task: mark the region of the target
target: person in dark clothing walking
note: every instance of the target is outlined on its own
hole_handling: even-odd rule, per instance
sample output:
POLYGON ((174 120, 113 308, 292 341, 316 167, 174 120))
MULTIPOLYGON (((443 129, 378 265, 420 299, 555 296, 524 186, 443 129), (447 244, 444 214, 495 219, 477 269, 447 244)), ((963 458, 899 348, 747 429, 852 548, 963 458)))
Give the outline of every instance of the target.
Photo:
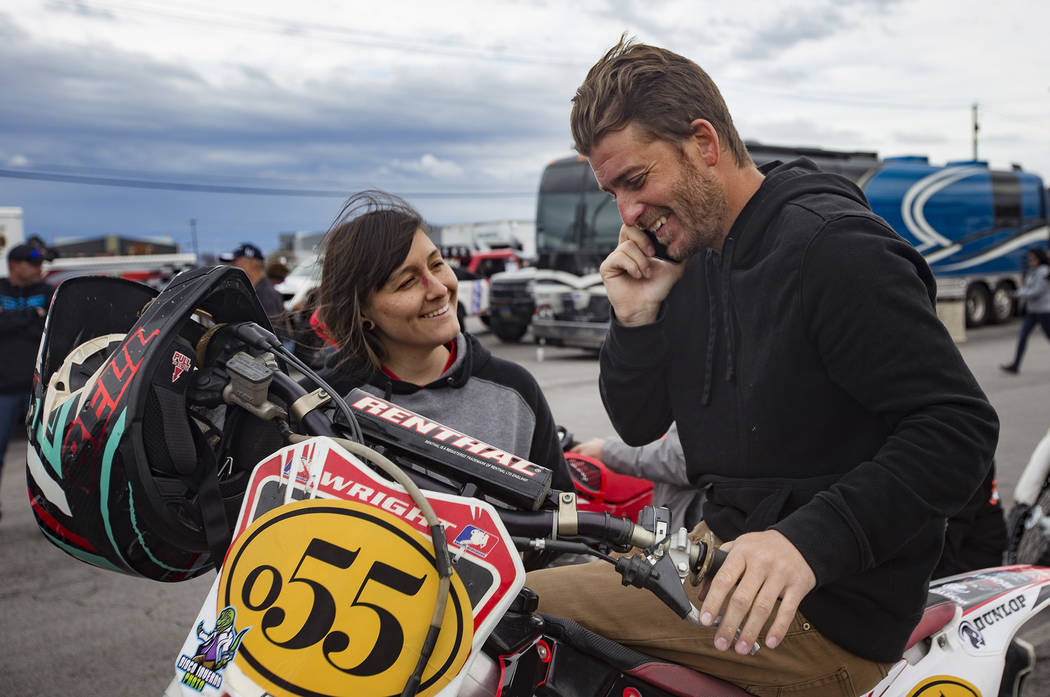
POLYGON ((7 256, 8 278, 0 278, 0 390, 0 471, 10 437, 22 418, 32 390, 34 364, 39 343, 43 332, 47 310, 54 291, 52 286, 42 281, 42 263, 45 257, 45 251, 33 246, 22 244, 12 247, 7 256))
POLYGON ((1013 294, 1018 298, 1023 299, 1027 302, 1013 362, 1000 366, 1003 371, 1017 375, 1026 348, 1029 335, 1036 326, 1040 326, 1046 336, 1050 340, 1050 257, 1042 247, 1034 247, 1026 252, 1025 258, 1029 268, 1026 273, 1024 286, 1013 294))
POLYGON ((526 584, 539 594, 539 611, 570 617, 599 634, 659 657, 706 671, 757 694, 854 695, 868 691, 885 677, 923 612, 929 579, 939 557, 947 518, 963 506, 986 476, 998 435, 998 419, 935 312, 935 281, 922 256, 870 210, 860 190, 845 178, 821 172, 806 159, 755 167, 712 80, 698 65, 670 51, 622 40, 593 67, 573 100, 571 123, 576 149, 588 158, 600 187, 615 197, 623 222, 618 245, 600 267, 614 315, 600 357, 600 391, 612 424, 628 444, 651 442, 676 421, 691 483, 707 488, 703 521, 693 534, 710 531, 729 554, 708 587, 687 589, 700 605, 700 628, 689 625, 644 592, 620 587, 618 576, 592 564, 530 572, 526 584), (665 246, 673 262, 657 259, 651 237, 665 246))

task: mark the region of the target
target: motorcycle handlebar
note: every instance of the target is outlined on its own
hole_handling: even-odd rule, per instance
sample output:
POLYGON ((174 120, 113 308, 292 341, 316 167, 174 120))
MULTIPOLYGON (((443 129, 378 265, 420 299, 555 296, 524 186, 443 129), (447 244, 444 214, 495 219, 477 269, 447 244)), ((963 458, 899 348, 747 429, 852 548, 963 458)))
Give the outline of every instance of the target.
MULTIPOLYGON (((646 549, 659 543, 655 533, 626 519, 614 517, 607 513, 576 511, 577 531, 574 535, 599 540, 613 545, 635 547, 646 549)), ((498 514, 510 533, 517 536, 555 540, 568 536, 558 529, 558 516, 556 511, 519 511, 508 509, 497 509, 498 514)), ((708 549, 707 543, 686 541, 683 550, 688 557, 689 568, 702 577, 713 577, 720 568, 728 553, 718 548, 708 549)), ((665 546, 670 542, 664 541, 665 546)))
MULTIPOLYGON (((506 508, 496 508, 497 512, 511 535, 556 540, 572 537, 582 537, 600 541, 615 546, 648 549, 660 543, 655 533, 627 519, 615 517, 606 512, 575 511, 575 524, 570 531, 559 529, 560 512, 554 510, 524 511, 506 508)), ((686 542, 682 550, 688 557, 690 570, 712 577, 724 561, 726 553, 719 549, 709 550, 704 542, 686 542)), ((269 391, 290 407, 309 392, 282 370, 273 370, 269 391)), ((299 423, 301 429, 314 436, 340 437, 332 417, 321 409, 311 409, 301 416, 299 423)), ((661 542, 666 550, 669 541, 665 540, 661 542)), ((264 342, 257 337, 252 336, 259 344, 264 342)), ((238 335, 245 331, 238 326, 238 335)))
MULTIPOLYGON (((579 511, 576 515, 577 529, 576 535, 596 539, 616 545, 648 546, 643 544, 652 534, 628 520, 614 517, 607 513, 579 511)), ((498 514, 510 533, 514 535, 555 539, 566 536, 557 526, 557 512, 549 510, 531 512, 506 509, 497 509, 498 514)))
MULTIPOLYGON (((282 371, 274 371, 271 391, 286 403, 290 405, 300 398, 309 394, 302 386, 282 371)), ((332 420, 319 410, 312 410, 303 415, 300 423, 301 427, 311 435, 335 437, 339 435, 334 429, 332 420)))

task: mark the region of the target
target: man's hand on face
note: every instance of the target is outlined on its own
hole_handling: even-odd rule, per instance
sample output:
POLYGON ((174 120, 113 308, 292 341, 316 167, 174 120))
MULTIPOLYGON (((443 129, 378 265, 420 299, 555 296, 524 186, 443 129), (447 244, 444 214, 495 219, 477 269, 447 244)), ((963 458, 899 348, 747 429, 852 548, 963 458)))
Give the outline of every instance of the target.
POLYGON ((601 263, 600 272, 617 319, 623 326, 639 326, 653 322, 658 315, 660 305, 684 272, 685 263, 676 264, 652 258, 653 248, 647 236, 640 229, 623 224, 620 231, 619 246, 601 263))
POLYGON ((709 627, 718 616, 722 617, 715 638, 715 647, 720 650, 732 649, 741 654, 749 653, 778 600, 780 604, 775 618, 766 635, 766 646, 774 649, 783 639, 802 599, 817 584, 814 573, 797 548, 782 534, 772 529, 761 532, 747 533, 721 547, 728 555, 718 572, 711 581, 701 608, 701 623, 709 627), (737 628, 742 628, 740 635, 736 637, 737 628))

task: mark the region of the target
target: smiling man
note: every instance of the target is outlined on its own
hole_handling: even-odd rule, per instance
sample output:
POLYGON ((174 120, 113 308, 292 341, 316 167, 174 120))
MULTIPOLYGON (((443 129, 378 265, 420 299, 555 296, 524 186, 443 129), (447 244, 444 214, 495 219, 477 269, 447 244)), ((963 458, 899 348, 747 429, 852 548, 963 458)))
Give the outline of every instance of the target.
POLYGON ((606 566, 592 564, 533 572, 526 583, 539 593, 542 612, 571 617, 590 629, 638 650, 714 674, 757 693, 852 696, 874 687, 899 657, 923 610, 930 574, 938 561, 947 517, 960 508, 985 476, 996 444, 998 420, 935 312, 935 281, 921 256, 871 212, 861 192, 845 178, 819 172, 808 160, 754 166, 715 84, 696 63, 666 50, 622 40, 591 69, 574 98, 571 122, 577 150, 589 159, 600 187, 615 198, 623 221, 619 245, 600 267, 614 315, 601 355, 600 391, 611 421, 627 444, 649 443, 677 422, 691 484, 708 490, 700 532, 711 530, 729 555, 705 594, 691 587, 705 627, 693 628, 643 591, 623 588, 606 566), (651 237, 666 246, 671 261, 659 260, 651 237))

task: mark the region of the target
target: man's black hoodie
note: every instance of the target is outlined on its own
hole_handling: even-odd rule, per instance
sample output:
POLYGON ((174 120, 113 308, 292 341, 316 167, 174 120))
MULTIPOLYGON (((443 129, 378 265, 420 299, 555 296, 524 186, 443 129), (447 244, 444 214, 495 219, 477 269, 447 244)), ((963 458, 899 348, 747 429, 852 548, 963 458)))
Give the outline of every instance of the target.
POLYGON ((614 426, 628 444, 643 444, 660 436, 674 419, 678 425, 691 482, 710 487, 703 514, 713 531, 725 541, 751 531, 777 529, 798 548, 816 575, 817 587, 801 602, 800 611, 825 635, 854 654, 876 661, 896 661, 923 610, 930 575, 939 557, 947 519, 969 499, 992 462, 999 421, 935 312, 935 282, 922 256, 870 210, 862 194, 849 180, 819 171, 807 160, 763 166, 764 182, 733 223, 720 255, 708 249, 694 255, 652 325, 627 329, 614 321, 601 355, 601 393, 614 426))

